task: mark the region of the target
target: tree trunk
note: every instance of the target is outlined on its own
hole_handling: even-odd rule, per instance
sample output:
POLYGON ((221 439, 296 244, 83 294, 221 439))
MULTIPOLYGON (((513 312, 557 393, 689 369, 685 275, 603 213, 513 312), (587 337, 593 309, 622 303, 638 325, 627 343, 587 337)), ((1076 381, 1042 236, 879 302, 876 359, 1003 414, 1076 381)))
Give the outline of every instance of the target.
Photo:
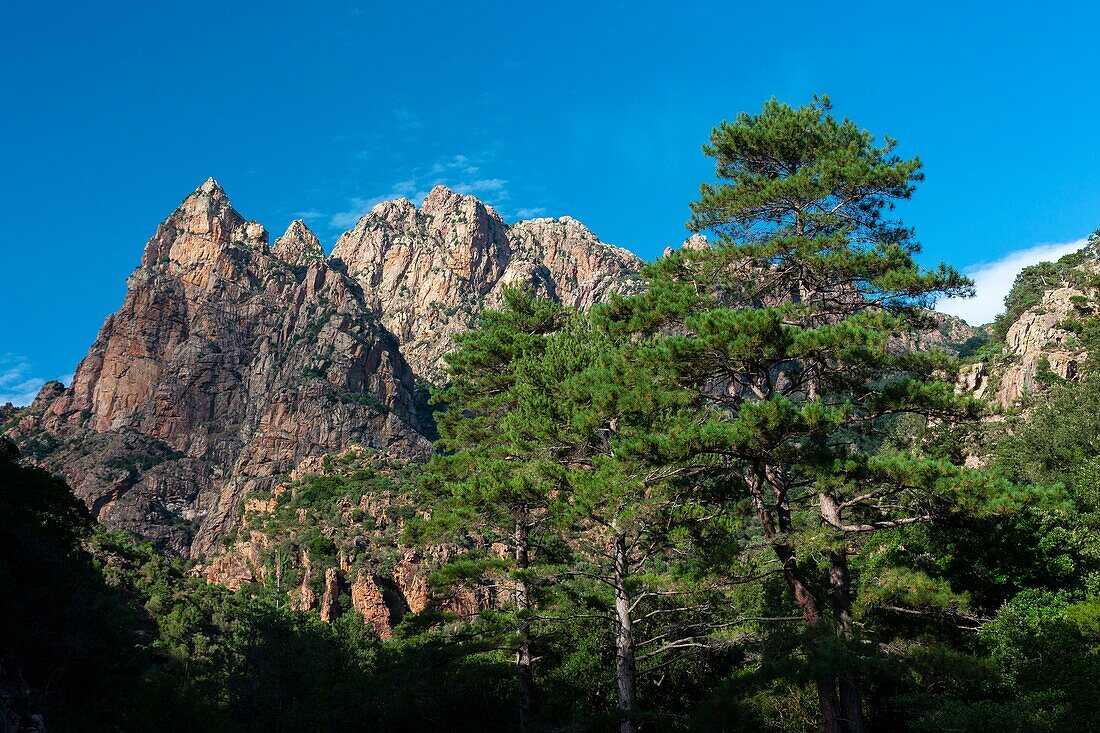
MULTIPOLYGON (((772 545, 778 557, 784 565, 784 577, 796 601, 811 632, 819 632, 823 617, 819 601, 806 584, 797 568, 793 549, 785 544, 772 545)), ((816 683, 822 717, 822 729, 824 733, 845 733, 843 704, 838 692, 838 678, 832 675, 822 675, 817 678, 816 683)))
POLYGON ((529 591, 525 573, 529 567, 529 544, 527 515, 523 512, 516 520, 514 538, 514 548, 515 560, 518 572, 515 583, 514 600, 519 620, 517 626, 516 664, 517 682, 517 695, 520 727, 521 731, 528 731, 531 727, 536 713, 537 698, 532 666, 532 657, 528 621, 525 617, 530 607, 529 591))
MULTIPOLYGON (((766 470, 760 471, 748 482, 751 499, 766 537, 782 566, 784 578, 812 633, 819 632, 823 616, 821 604, 804 579, 798 567, 797 555, 793 547, 781 538, 791 529, 790 514, 778 476, 766 470), (765 482, 770 483, 776 496, 775 519, 764 501, 763 488, 765 482)), ((822 733, 845 733, 836 676, 831 675, 820 675, 816 682, 822 718, 822 733)))
MULTIPOLYGON (((832 593, 831 604, 836 620, 838 636, 847 643, 852 637, 851 585, 846 546, 830 554, 829 580, 832 593)), ((840 707, 846 733, 864 733, 865 727, 863 716, 861 687, 857 678, 853 671, 846 669, 839 676, 840 707)), ((819 501, 822 515, 831 525, 841 526, 840 512, 835 498, 826 494, 820 494, 819 501)))
POLYGON ((631 601, 626 585, 629 574, 629 561, 625 536, 619 534, 614 537, 614 573, 616 628, 616 673, 618 693, 618 706, 620 713, 619 733, 637 733, 638 729, 636 718, 638 707, 636 684, 636 663, 631 615, 631 601))

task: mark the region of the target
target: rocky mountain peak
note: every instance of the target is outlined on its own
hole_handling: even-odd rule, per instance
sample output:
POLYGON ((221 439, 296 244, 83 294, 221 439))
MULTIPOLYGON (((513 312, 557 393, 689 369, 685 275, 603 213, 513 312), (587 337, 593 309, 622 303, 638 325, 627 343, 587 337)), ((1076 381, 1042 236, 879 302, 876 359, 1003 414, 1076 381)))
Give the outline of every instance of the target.
POLYGON ((432 213, 441 210, 456 208, 464 196, 444 185, 437 185, 432 188, 422 205, 421 208, 425 213, 432 213))
POLYGON ((408 198, 399 198, 381 202, 375 205, 370 212, 359 220, 356 229, 376 225, 381 222, 398 229, 411 229, 417 227, 417 218, 418 212, 416 207, 408 198))
POLYGON ((65 386, 59 381, 55 380, 51 380, 43 384, 36 396, 30 407, 30 411, 41 411, 46 409, 54 400, 65 392, 65 386))
POLYGON ((305 265, 311 262, 325 259, 325 253, 315 233, 309 229, 305 222, 299 219, 292 222, 284 234, 276 240, 271 249, 272 255, 287 263, 293 265, 305 265))
MULTIPOLYGON (((680 249, 691 251, 702 251, 707 249, 711 246, 706 236, 696 232, 689 237, 680 245, 680 249)), ((667 257, 671 255, 676 251, 674 247, 668 245, 663 252, 663 256, 667 257)))
POLYGON ((503 224, 503 220, 493 208, 485 204, 474 196, 461 194, 443 185, 438 185, 433 188, 425 199, 420 209, 421 214, 430 217, 435 221, 442 222, 455 218, 464 218, 469 220, 490 219, 503 224))
POLYGON ((202 263, 213 263, 221 251, 231 245, 256 250, 267 250, 268 232, 259 222, 245 220, 233 207, 225 191, 212 177, 182 201, 170 216, 162 222, 153 238, 148 242, 143 260, 143 267, 152 268, 170 262, 187 267, 202 263))
POLYGON ((305 458, 323 455, 354 441, 399 455, 424 457, 430 445, 420 433, 419 405, 412 371, 354 281, 329 266, 315 237, 302 223, 292 224, 277 251, 317 257, 304 277, 268 251, 266 229, 236 213, 222 189, 212 180, 203 184, 160 224, 146 246, 143 263, 128 280, 129 289, 121 308, 107 319, 68 389, 57 383, 47 385, 12 435, 25 444, 49 447, 34 451, 34 461, 65 476, 100 521, 115 529, 126 529, 184 555, 207 553, 234 522, 244 492, 267 485, 305 458))
POLYGON ((219 196, 223 198, 227 198, 225 192, 221 185, 211 176, 207 178, 205 182, 201 185, 197 191, 213 196, 219 196))
POLYGON ((419 210, 406 198, 379 203, 337 242, 332 260, 326 259, 317 237, 303 221, 294 221, 269 249, 267 229, 236 212, 223 188, 210 178, 195 190, 155 229, 120 309, 107 318, 95 343, 76 371, 71 387, 49 383, 11 433, 39 464, 63 475, 100 521, 113 528, 129 530, 183 555, 206 555, 235 523, 245 493, 270 488, 287 469, 355 443, 399 457, 423 460, 430 449, 416 379, 443 380, 442 356, 453 348, 453 336, 475 325, 482 310, 500 305, 504 287, 521 283, 573 307, 586 308, 613 293, 635 290, 640 259, 604 242, 574 218, 532 220, 509 226, 484 202, 444 187, 435 187, 419 210))
POLYGON ((226 192, 215 179, 209 178, 186 198, 185 198, 169 218, 175 222, 178 229, 198 235, 203 234, 213 234, 211 224, 216 221, 229 228, 221 231, 230 232, 245 221, 233 207, 226 192))
POLYGON ((473 326, 482 310, 499 305, 506 285, 527 284, 537 292, 583 309, 615 292, 631 288, 642 261, 626 250, 603 243, 578 220, 570 218, 528 220, 508 227, 498 213, 475 197, 441 186, 434 187, 418 211, 404 198, 379 204, 338 240, 332 256, 345 264, 349 275, 358 281, 388 329, 399 338, 402 352, 419 376, 434 382, 444 378, 442 356, 453 348, 453 336, 473 326))

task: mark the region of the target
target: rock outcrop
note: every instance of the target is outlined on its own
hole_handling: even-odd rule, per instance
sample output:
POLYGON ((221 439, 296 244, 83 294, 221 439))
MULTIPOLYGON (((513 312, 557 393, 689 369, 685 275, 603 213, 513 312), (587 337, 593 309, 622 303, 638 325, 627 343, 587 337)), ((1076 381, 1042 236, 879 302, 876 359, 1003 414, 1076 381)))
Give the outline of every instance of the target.
POLYGON ((959 387, 1005 407, 1013 406, 1036 389, 1039 380, 1046 375, 1069 380, 1077 376, 1081 363, 1089 357, 1073 326, 1093 313, 1096 293, 1075 287, 1056 287, 1044 293, 1039 304, 1024 311, 1007 329, 1003 354, 995 360, 968 365, 961 373, 959 387))
POLYGON ((272 247, 272 254, 284 262, 293 266, 307 266, 311 263, 327 259, 317 237, 302 220, 294 220, 283 235, 276 240, 272 247))
POLYGON ((393 615, 385 600, 382 588, 376 578, 360 569, 352 585, 350 594, 352 606, 363 618, 365 624, 373 629, 378 636, 384 640, 392 634, 393 620, 393 615))
POLYGON ((321 455, 355 442, 409 457, 425 457, 431 446, 421 435, 412 371, 399 352, 396 339, 378 322, 359 285, 319 257, 317 239, 297 221, 271 251, 263 225, 245 220, 233 208, 221 187, 211 179, 194 192, 162 223, 146 246, 141 265, 128 280, 129 289, 121 309, 109 317, 68 389, 49 383, 11 433, 37 462, 64 476, 104 524, 155 540, 178 554, 206 553, 234 526, 243 494, 266 485, 307 457, 321 455))
MULTIPOLYGON (((285 589, 291 608, 301 612, 315 612, 328 624, 347 613, 357 613, 376 634, 385 639, 407 614, 433 609, 472 618, 485 609, 509 602, 511 580, 503 575, 481 588, 464 584, 434 588, 429 581, 430 573, 471 548, 450 543, 411 547, 402 539, 406 521, 413 516, 428 516, 430 508, 416 505, 409 489, 416 476, 416 465, 361 446, 351 446, 322 459, 310 458, 291 471, 286 482, 259 496, 248 496, 235 538, 193 569, 192 573, 235 590, 246 583, 259 582, 285 589)), ((473 537, 473 548, 503 559, 509 554, 505 545, 493 544, 486 548, 473 537)))
POLYGON ((325 572, 324 591, 319 612, 321 620, 327 623, 332 623, 340 614, 341 610, 339 602, 340 586, 339 570, 335 567, 328 567, 325 572))
POLYGON ((332 256, 358 281, 386 327, 398 337, 403 354, 420 377, 437 382, 443 375, 442 356, 453 348, 453 336, 472 327, 481 311, 501 304, 503 289, 509 285, 526 285, 571 307, 586 308, 616 292, 630 292, 640 287, 636 275, 643 262, 628 251, 603 243, 581 223, 569 217, 535 219, 507 225, 492 208, 475 199, 439 186, 433 189, 419 209, 404 199, 380 203, 338 240, 332 256))

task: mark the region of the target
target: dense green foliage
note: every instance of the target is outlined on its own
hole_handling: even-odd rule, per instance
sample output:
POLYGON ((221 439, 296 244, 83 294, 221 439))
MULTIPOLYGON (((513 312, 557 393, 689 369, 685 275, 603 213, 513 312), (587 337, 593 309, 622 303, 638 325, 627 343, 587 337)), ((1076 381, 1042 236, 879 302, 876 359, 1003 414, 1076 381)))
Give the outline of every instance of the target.
POLYGON ((126 537, 101 530, 61 480, 0 457, 0 655, 0 692, 13 696, 11 709, 20 714, 43 714, 50 731, 133 731, 486 730, 508 714, 499 687, 508 670, 491 652, 471 658, 431 633, 396 640, 383 646, 357 615, 349 614, 328 626, 314 615, 290 612, 285 595, 266 585, 250 586, 235 594, 192 577, 147 545, 137 546, 126 537))
MULTIPOLYGON (((949 267, 920 268, 914 234, 890 213, 921 181, 920 165, 849 121, 834 119, 824 98, 797 109, 776 102, 717 127, 704 151, 715 159, 717 177, 693 204, 691 227, 718 235, 711 247, 679 251, 645 267, 646 290, 582 313, 514 289, 448 356, 451 382, 433 394, 440 441, 430 465, 414 467, 359 448, 327 457, 314 472, 249 498, 258 504, 227 544, 249 540, 262 568, 236 592, 208 584, 181 564, 99 527, 61 481, 0 454, 0 702, 17 713, 44 713, 49 730, 100 731, 746 731, 1091 731, 1100 729, 1100 375, 1088 362, 1074 380, 1039 374, 1043 399, 1002 420, 984 422, 984 406, 954 390, 957 356, 911 347, 920 332, 935 327, 924 308, 938 295, 966 295, 970 284, 949 267), (288 602, 303 588, 321 596, 325 569, 367 573, 387 589, 396 565, 414 555, 432 577, 427 609, 394 617, 393 635, 382 641, 342 595, 332 624, 288 602), (461 589, 481 612, 463 614, 450 600, 461 589)), ((1039 302, 1045 289, 1068 284, 1092 293, 1096 238, 1084 252, 1023 270, 990 343, 972 342, 968 358, 992 355, 1013 319, 1039 302)), ((1098 354, 1100 320, 1089 298, 1061 328, 1098 354)))

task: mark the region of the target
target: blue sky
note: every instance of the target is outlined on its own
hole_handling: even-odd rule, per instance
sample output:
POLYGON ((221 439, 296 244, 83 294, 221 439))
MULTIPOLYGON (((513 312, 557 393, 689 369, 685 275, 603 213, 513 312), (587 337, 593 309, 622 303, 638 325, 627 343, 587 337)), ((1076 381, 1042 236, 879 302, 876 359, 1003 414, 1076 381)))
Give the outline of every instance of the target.
POLYGON ((1100 225, 1100 73, 1095 45, 1100 12, 1089 4, 893 3, 495 3, 470 1, 441 3, 4 3, 0 12, 3 175, 0 309, 0 401, 24 399, 42 380, 72 373, 107 314, 118 307, 147 237, 184 196, 212 174, 225 186, 238 210, 279 234, 292 218, 305 217, 328 247, 373 201, 401 194, 414 197, 438 181, 481 196, 507 218, 574 215, 603 238, 650 258, 683 237, 688 205, 712 169, 698 148, 716 121, 758 108, 770 96, 799 105, 817 91, 831 94, 838 113, 900 140, 903 153, 921 155, 928 178, 902 213, 925 244, 924 262, 941 261, 988 274, 985 302, 968 314, 978 320, 997 306, 990 294, 1036 253, 1061 252, 1100 225))

